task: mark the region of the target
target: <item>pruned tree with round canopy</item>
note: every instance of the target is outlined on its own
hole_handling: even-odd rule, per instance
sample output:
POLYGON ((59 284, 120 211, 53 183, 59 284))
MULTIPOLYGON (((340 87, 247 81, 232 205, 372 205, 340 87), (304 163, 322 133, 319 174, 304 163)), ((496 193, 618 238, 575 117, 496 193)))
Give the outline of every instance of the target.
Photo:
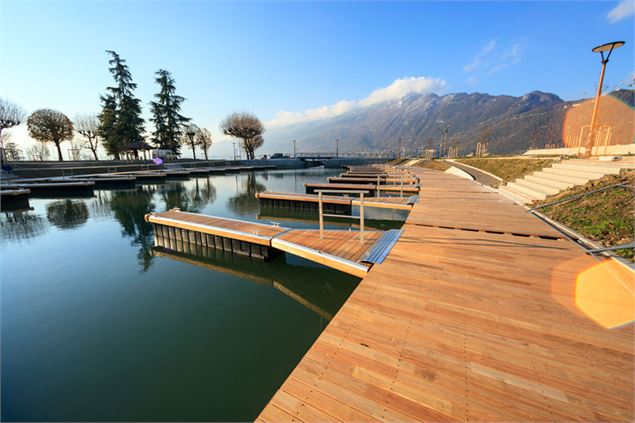
POLYGON ((234 112, 227 116, 220 124, 220 130, 226 135, 242 139, 243 143, 243 147, 248 159, 255 159, 255 150, 261 146, 264 142, 262 135, 265 130, 264 126, 260 120, 254 115, 246 112, 234 112))
POLYGON ((196 135, 196 145, 200 146, 204 154, 205 160, 209 160, 208 157, 208 151, 212 145, 212 137, 211 133, 208 129, 204 128, 200 128, 196 135))
POLYGON ((58 111, 50 109, 39 109, 32 113, 27 120, 27 125, 30 136, 35 139, 41 142, 50 142, 54 143, 57 149, 59 161, 63 161, 62 151, 59 145, 64 141, 72 139, 73 135, 73 124, 67 116, 58 111))
POLYGON ((182 143, 187 144, 191 148, 193 155, 193 159, 196 160, 196 156, 195 149, 197 140, 197 136, 199 129, 196 125, 192 124, 186 126, 181 136, 182 143))
POLYGON ((100 122, 98 116, 90 114, 92 115, 80 115, 75 118, 74 126, 77 132, 84 137, 80 145, 85 148, 91 150, 95 160, 99 160, 97 155, 97 151, 99 142, 100 122))

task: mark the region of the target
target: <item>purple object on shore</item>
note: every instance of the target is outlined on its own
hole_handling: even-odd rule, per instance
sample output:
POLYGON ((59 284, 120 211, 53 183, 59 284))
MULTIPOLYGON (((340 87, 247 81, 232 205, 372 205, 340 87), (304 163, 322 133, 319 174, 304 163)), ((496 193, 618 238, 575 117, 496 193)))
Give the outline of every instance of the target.
POLYGON ((164 163, 163 159, 159 157, 157 157, 152 160, 156 165, 160 165, 164 163))

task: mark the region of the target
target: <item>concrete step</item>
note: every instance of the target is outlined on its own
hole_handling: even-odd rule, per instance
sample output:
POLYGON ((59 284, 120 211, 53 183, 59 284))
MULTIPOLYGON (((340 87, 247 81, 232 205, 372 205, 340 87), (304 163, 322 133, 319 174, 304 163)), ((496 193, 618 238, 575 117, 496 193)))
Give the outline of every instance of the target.
POLYGON ((617 167, 613 167, 603 166, 600 164, 596 165, 590 164, 576 164, 564 162, 562 163, 555 164, 551 167, 556 168, 566 169, 575 171, 588 172, 592 173, 605 175, 610 174, 619 174, 621 168, 617 167))
POLYGON ((600 173, 581 171, 562 168, 550 167, 552 168, 546 168, 541 171, 547 173, 556 174, 565 176, 569 176, 581 178, 585 178, 588 180, 598 179, 605 174, 600 173))
POLYGON ((519 192, 512 189, 507 186, 503 186, 498 189, 499 193, 519 204, 526 204, 531 203, 535 200, 524 194, 519 192))
POLYGON ((542 185, 548 186, 562 190, 566 190, 576 185, 571 182, 562 181, 562 180, 551 179, 543 176, 544 174, 535 175, 537 174, 530 175, 526 175, 523 179, 541 184, 542 185))
POLYGON ((584 178, 564 175, 556 173, 552 173, 544 172, 545 169, 542 171, 532 173, 534 177, 535 176, 556 181, 570 183, 574 185, 582 185, 586 184, 590 179, 585 177, 584 178))
POLYGON ((527 187, 514 182, 509 182, 506 186, 514 191, 516 191, 534 200, 544 200, 547 196, 545 193, 536 191, 536 190, 527 187))
POLYGON ((544 185, 539 182, 532 181, 527 179, 518 179, 514 182, 537 192, 543 193, 546 195, 553 195, 559 193, 561 190, 552 186, 544 185))

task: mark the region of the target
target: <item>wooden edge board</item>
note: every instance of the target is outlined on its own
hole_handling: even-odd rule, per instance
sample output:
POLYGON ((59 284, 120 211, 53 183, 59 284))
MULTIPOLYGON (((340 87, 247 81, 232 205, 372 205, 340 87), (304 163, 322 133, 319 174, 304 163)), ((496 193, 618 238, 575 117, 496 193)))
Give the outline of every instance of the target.
POLYGON ((15 196, 22 195, 26 195, 30 193, 30 189, 17 189, 13 190, 0 190, 0 195, 4 196, 8 195, 15 196))
MULTIPOLYGON (((364 207, 379 208, 387 209, 410 210, 412 209, 412 204, 401 204, 385 202, 378 202, 368 201, 364 200, 364 207)), ((353 200, 351 205, 357 206, 361 206, 361 201, 357 200, 353 200)))
POLYGON ((275 237, 271 239, 271 246, 278 249, 312 261, 353 275, 362 278, 366 275, 369 270, 369 267, 359 263, 337 257, 327 253, 324 253, 314 249, 302 246, 298 244, 283 240, 275 237))

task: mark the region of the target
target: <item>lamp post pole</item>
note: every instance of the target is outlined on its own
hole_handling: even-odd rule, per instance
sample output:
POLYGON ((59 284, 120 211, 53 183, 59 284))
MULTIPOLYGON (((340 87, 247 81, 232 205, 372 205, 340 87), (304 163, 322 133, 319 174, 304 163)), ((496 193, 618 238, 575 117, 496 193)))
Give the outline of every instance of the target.
POLYGON ((444 137, 441 144, 441 149, 440 156, 445 158, 446 154, 447 145, 448 137, 448 133, 450 125, 445 123, 443 120, 439 120, 436 122, 442 125, 438 128, 444 137))
POLYGON ((296 140, 294 140, 296 139, 292 140, 293 144, 293 157, 295 160, 296 156, 296 140))
POLYGON ((602 89, 606 66, 609 61, 610 56, 613 50, 626 44, 622 41, 617 41, 615 42, 608 43, 595 47, 592 51, 601 53, 601 62, 602 64, 599 82, 597 89, 592 115, 588 139, 585 148, 584 157, 589 158, 592 154, 592 150, 595 142, 597 121, 601 97, 602 89), (603 54, 608 51, 606 58, 603 54))
POLYGON ((336 139, 336 158, 340 157, 339 156, 339 139, 336 139))

